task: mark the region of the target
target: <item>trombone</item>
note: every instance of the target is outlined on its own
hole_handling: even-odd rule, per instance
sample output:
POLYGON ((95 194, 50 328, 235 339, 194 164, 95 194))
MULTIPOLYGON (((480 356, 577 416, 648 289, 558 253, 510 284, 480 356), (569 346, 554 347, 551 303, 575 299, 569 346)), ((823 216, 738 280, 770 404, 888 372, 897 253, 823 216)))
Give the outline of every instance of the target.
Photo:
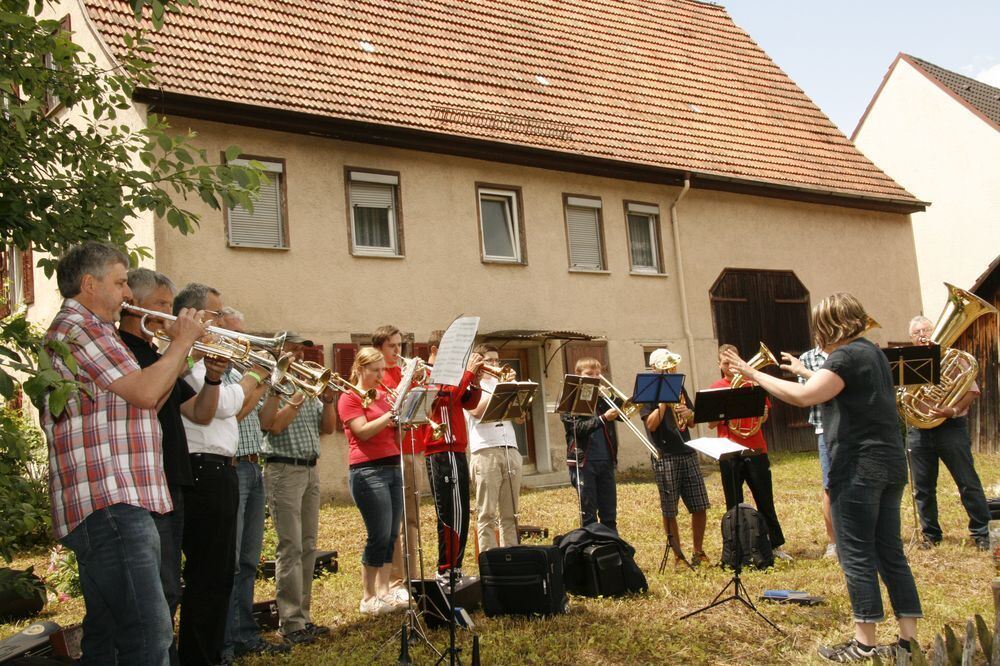
POLYGON ((377 397, 377 391, 373 388, 366 390, 361 389, 344 378, 338 373, 331 371, 324 383, 324 390, 328 388, 336 392, 347 393, 351 393, 359 397, 363 408, 367 408, 377 397))
MULTIPOLYGON (((207 355, 239 361, 246 361, 251 355, 253 346, 280 353, 287 334, 283 332, 274 337, 270 338, 235 332, 228 329, 206 325, 205 330, 214 337, 211 341, 196 341, 191 348, 207 355)), ((149 318, 176 321, 177 316, 143 308, 123 301, 121 308, 142 316, 140 322, 141 329, 146 335, 169 343, 172 339, 161 329, 152 332, 145 324, 149 318)))
POLYGON ((650 452, 653 457, 659 460, 661 455, 657 448, 650 442, 643 431, 629 419, 638 410, 638 406, 627 396, 602 375, 600 377, 599 391, 602 396, 618 414, 621 420, 650 452))

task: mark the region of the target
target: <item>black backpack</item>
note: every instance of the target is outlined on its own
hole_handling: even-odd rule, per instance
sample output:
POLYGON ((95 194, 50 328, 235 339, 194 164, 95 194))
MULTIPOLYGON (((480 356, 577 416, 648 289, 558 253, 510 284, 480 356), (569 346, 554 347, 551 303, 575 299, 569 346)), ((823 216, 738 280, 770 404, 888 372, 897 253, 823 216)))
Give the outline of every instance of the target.
POLYGON ((765 569, 774 566, 774 557, 766 521, 756 509, 746 504, 740 504, 727 512, 723 517, 721 525, 723 543, 722 564, 731 568, 736 567, 736 512, 739 511, 740 541, 743 567, 752 566, 758 569, 765 569))
POLYGON ((643 593, 648 591, 648 584, 644 575, 634 560, 635 550, 614 531, 604 525, 595 522, 564 535, 557 536, 553 542, 563 553, 565 584, 568 592, 583 596, 619 596, 632 593, 643 593))

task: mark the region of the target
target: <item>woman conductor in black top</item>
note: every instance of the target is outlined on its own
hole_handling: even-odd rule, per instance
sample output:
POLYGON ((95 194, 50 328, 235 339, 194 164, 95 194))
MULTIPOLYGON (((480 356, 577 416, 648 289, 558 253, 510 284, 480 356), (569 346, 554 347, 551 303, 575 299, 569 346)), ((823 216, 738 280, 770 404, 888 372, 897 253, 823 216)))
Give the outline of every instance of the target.
POLYGON ((906 650, 916 637, 916 620, 923 616, 916 587, 900 538, 900 506, 907 478, 906 460, 888 361, 879 348, 862 336, 869 320, 860 302, 850 294, 838 292, 813 307, 812 323, 817 345, 829 354, 827 361, 805 384, 782 380, 751 368, 730 351, 729 360, 735 369, 784 402, 803 407, 822 403, 822 419, 831 457, 829 494, 841 566, 844 572, 855 623, 854 639, 840 645, 818 649, 822 657, 839 662, 868 660, 876 653, 875 624, 885 619, 878 581, 880 575, 886 587, 899 625, 899 647, 906 650))

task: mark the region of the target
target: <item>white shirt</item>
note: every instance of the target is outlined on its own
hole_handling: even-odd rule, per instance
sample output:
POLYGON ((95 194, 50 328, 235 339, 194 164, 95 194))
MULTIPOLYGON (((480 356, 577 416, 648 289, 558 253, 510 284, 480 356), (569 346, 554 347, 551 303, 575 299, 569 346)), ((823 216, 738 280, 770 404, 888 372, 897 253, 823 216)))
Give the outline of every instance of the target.
MULTIPOLYGON (((236 417, 243 404, 245 396, 242 386, 223 376, 223 384, 219 387, 219 398, 214 419, 207 425, 197 424, 182 416, 190 453, 208 453, 231 457, 235 455, 239 440, 239 429, 236 417)), ((184 379, 195 391, 199 392, 203 389, 206 370, 202 360, 184 375, 184 379)))
MULTIPOLYGON (((472 453, 488 448, 508 446, 517 448, 516 432, 511 421, 492 422, 481 424, 478 419, 466 411, 468 426, 469 448, 472 453)), ((479 381, 484 393, 491 393, 498 383, 497 379, 491 376, 485 376, 479 381)))

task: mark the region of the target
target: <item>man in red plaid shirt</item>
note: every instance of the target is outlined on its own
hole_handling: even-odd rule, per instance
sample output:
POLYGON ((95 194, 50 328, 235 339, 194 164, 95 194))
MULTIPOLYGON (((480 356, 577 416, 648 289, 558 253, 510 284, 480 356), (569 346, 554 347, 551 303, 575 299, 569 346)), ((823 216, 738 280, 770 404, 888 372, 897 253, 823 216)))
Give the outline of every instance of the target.
POLYGON ((55 536, 76 554, 86 608, 81 664, 167 664, 172 635, 170 616, 159 578, 159 537, 150 512, 166 513, 173 509, 163 469, 157 406, 169 394, 185 365, 190 346, 205 332, 199 311, 185 310, 165 329, 174 341, 158 362, 142 370, 114 330, 122 302, 131 296, 127 283, 128 258, 119 249, 93 241, 70 249, 57 264, 57 282, 64 301, 45 338, 67 343, 77 366, 74 370, 55 355, 52 368, 66 379, 78 381, 84 389, 74 394, 58 416, 45 409, 41 415, 49 449, 49 484, 55 536))

